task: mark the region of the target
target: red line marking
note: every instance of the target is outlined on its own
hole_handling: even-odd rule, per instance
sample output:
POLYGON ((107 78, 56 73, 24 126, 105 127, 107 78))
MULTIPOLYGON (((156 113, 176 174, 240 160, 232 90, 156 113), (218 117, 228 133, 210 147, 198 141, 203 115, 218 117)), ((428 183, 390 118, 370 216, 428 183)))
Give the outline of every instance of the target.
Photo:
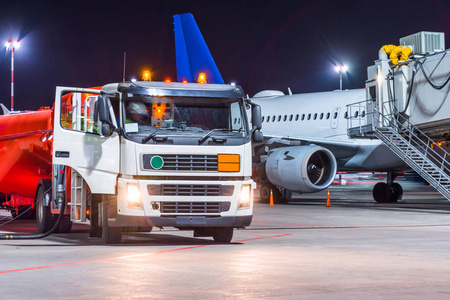
POLYGON ((154 253, 159 254, 173 252, 177 251, 188 250, 198 248, 210 246, 212 245, 200 245, 198 246, 194 246, 181 248, 166 250, 158 251, 154 253))
POLYGON ((247 239, 240 240, 234 241, 231 242, 233 243, 238 243, 242 242, 258 240, 263 239, 274 238, 288 236, 293 234, 278 234, 278 235, 266 237, 262 237, 247 239))
POLYGON ((118 259, 118 257, 114 257, 116 258, 109 258, 101 259, 86 261, 76 262, 60 264, 44 266, 35 267, 31 268, 27 268, 19 269, 14 270, 0 271, 0 274, 11 273, 15 272, 28 271, 42 269, 58 267, 87 263, 97 262, 110 260, 114 259, 118 259))
MULTIPOLYGON (((150 253, 137 254, 133 255, 106 258, 93 260, 75 262, 43 266, 28 268, 8 270, 4 271, 0 271, 0 274, 12 273, 17 272, 29 271, 67 266, 105 261, 130 258, 134 257, 147 256, 153 254, 160 254, 173 252, 178 251, 188 250, 205 247, 212 246, 215 244, 209 244, 205 245, 202 245, 187 247, 158 251, 150 253)), ((291 234, 278 234, 278 235, 248 239, 233 241, 230 243, 237 243, 264 239, 281 237, 286 236, 293 235, 291 234)))

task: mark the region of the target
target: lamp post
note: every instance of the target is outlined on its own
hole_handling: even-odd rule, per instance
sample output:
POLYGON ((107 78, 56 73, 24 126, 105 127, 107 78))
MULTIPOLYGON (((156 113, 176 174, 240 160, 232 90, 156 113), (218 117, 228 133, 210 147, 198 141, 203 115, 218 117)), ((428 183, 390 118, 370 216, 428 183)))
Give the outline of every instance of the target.
POLYGON ((13 41, 14 40, 9 40, 9 41, 5 43, 5 48, 6 46, 7 51, 11 50, 11 111, 15 110, 14 109, 14 50, 19 48, 20 47, 20 43, 19 40, 13 41))
POLYGON ((346 72, 348 70, 348 66, 346 65, 336 65, 335 68, 336 72, 338 72, 340 76, 340 89, 342 92, 342 74, 346 72))

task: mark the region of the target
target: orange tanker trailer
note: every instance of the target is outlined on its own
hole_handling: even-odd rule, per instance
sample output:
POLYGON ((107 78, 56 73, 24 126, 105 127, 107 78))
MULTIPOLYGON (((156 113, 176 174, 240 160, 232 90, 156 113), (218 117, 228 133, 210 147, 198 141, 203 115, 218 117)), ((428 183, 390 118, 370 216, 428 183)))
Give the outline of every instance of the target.
POLYGON ((42 107, 36 111, 27 111, 16 113, 14 112, 10 113, 7 109, 3 107, 4 114, 0 116, 0 193, 4 194, 2 206, 10 210, 13 217, 20 214, 22 218, 33 217, 34 202, 36 190, 39 181, 43 179, 50 179, 52 172, 52 151, 53 129, 53 109, 46 107, 42 107))

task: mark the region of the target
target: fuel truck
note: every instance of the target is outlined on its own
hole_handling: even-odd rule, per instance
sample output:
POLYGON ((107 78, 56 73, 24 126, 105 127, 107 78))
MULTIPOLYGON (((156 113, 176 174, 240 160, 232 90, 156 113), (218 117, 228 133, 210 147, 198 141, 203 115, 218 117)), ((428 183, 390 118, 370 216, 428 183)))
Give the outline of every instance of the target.
MULTIPOLYGON (((94 88, 57 87, 54 107, 43 107, 36 111, 10 112, 2 105, 4 113, 0 118, 0 206, 11 211, 12 217, 36 217, 38 232, 70 232, 73 222, 89 222, 91 237, 101 237, 105 243, 118 243, 126 232, 149 232, 154 227, 173 227, 183 230, 192 230, 195 237, 212 237, 218 243, 228 243, 232 240, 234 228, 241 228, 250 225, 252 219, 254 190, 257 186, 252 179, 252 141, 262 141, 260 108, 246 97, 241 87, 237 85, 139 81, 114 83, 94 88)), ((21 238, 18 234, 8 238, 21 238)))

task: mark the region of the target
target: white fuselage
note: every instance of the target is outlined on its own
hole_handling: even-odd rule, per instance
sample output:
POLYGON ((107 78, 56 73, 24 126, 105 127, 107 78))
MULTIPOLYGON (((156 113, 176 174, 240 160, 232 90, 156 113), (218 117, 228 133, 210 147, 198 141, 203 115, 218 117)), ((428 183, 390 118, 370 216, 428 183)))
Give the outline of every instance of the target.
POLYGON ((365 100, 366 96, 365 89, 325 92, 265 97, 255 97, 251 100, 260 105, 262 110, 263 122, 262 130, 265 136, 270 136, 310 142, 327 148, 332 151, 336 158, 340 171, 385 171, 403 169, 405 165, 390 149, 377 139, 352 139, 347 134, 347 121, 346 117, 347 105, 365 100))

